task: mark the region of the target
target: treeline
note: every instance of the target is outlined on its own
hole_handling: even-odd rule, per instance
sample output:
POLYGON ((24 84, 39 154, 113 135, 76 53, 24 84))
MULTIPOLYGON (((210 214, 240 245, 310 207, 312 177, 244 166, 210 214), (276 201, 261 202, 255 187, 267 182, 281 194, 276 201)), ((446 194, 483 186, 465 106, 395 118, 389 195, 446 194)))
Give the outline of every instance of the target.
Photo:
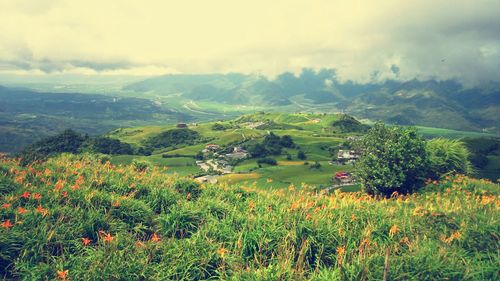
POLYGON ((27 147, 17 155, 20 157, 23 164, 27 164, 39 160, 44 160, 53 155, 60 153, 71 153, 76 154, 86 152, 98 153, 114 155, 125 154, 144 154, 144 148, 134 149, 129 143, 124 143, 118 140, 102 136, 92 137, 85 134, 82 134, 69 129, 59 134, 45 138, 27 147))
POLYGON ((202 137, 199 133, 193 130, 186 128, 179 128, 165 131, 155 136, 146 139, 143 143, 145 147, 152 150, 165 148, 172 147, 180 145, 193 145, 201 141, 202 137))

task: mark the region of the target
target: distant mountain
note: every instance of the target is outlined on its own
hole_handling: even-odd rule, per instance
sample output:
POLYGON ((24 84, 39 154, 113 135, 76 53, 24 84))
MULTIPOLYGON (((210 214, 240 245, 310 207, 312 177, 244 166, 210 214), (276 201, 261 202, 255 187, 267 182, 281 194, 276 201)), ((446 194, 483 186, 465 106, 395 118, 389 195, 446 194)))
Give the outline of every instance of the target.
POLYGON ((361 118, 384 121, 402 125, 419 125, 462 130, 485 131, 500 133, 500 83, 491 83, 471 88, 467 88, 453 80, 443 81, 429 80, 425 81, 413 80, 403 82, 391 80, 380 83, 369 83, 361 84, 350 81, 340 82, 336 77, 334 70, 313 71, 305 68, 299 75, 284 73, 271 80, 263 76, 236 74, 182 75, 169 75, 152 78, 126 86, 125 90, 139 92, 153 92, 158 95, 178 94, 181 99, 239 105, 254 105, 265 106, 282 111, 343 111, 361 118))
POLYGON ((175 122, 179 120, 186 121, 190 120, 190 116, 184 113, 163 108, 147 99, 119 97, 91 94, 57 93, 40 93, 20 88, 8 88, 0 86, 0 151, 7 152, 17 151, 43 137, 57 133, 69 128, 85 133, 94 134, 101 134, 118 127, 143 125, 158 122, 175 122))

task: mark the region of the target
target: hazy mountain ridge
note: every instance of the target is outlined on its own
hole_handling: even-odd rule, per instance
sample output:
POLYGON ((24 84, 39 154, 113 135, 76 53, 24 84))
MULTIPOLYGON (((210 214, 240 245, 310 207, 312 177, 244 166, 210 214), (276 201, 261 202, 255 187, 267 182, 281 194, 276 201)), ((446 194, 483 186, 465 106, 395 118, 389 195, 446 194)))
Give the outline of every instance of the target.
POLYGON ((101 134, 118 127, 155 123, 159 120, 163 122, 175 122, 180 119, 189 120, 190 116, 186 114, 159 106, 147 99, 109 96, 93 94, 59 93, 40 93, 25 89, 0 87, 0 129, 2 133, 0 137, 0 151, 17 151, 23 147, 45 136, 57 133, 68 128, 91 134, 101 134))
POLYGON ((316 106, 331 104, 331 108, 353 114, 359 117, 405 125, 423 125, 462 130, 485 130, 498 133, 500 129, 500 83, 493 82, 471 88, 467 88, 453 80, 440 81, 434 80, 420 81, 416 79, 404 82, 389 80, 382 83, 356 83, 351 81, 343 82, 338 81, 333 70, 314 71, 305 68, 300 75, 296 76, 291 73, 284 73, 271 80, 263 76, 236 74, 184 75, 169 75, 152 78, 128 85, 124 89, 139 92, 153 91, 158 94, 179 93, 182 98, 229 104, 280 106, 288 106, 294 103, 293 98, 299 97, 311 103, 303 110, 314 111, 316 106))

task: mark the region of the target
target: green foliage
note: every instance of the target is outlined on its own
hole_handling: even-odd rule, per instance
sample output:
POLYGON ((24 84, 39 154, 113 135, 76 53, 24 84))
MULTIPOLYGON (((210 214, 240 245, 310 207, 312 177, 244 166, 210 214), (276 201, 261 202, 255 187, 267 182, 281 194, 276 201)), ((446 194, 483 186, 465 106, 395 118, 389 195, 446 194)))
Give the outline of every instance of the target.
POLYGON ((151 167, 151 164, 148 162, 147 161, 134 159, 132 162, 132 166, 134 167, 136 171, 142 172, 147 170, 147 169, 151 167))
POLYGON ((260 157, 265 157, 269 155, 281 155, 283 148, 291 148, 295 147, 292 137, 290 135, 286 135, 279 137, 272 132, 264 137, 262 143, 251 144, 246 147, 249 153, 255 158, 260 157))
POLYGON ((410 193, 415 191, 422 186, 427 173, 428 160, 425 148, 425 142, 417 133, 416 128, 389 127, 381 123, 376 123, 368 132, 360 142, 360 147, 363 153, 359 160, 355 166, 355 173, 360 182, 367 193, 386 196, 390 196, 394 192, 403 193, 410 193))
POLYGON ((464 143, 458 140, 452 140, 440 138, 436 138, 427 142, 426 147, 430 163, 429 170, 429 177, 435 179, 454 173, 465 174, 472 174, 472 167, 469 158, 469 152, 464 143))
POLYGON ((65 130, 65 131, 57 135, 45 138, 31 145, 21 152, 20 156, 24 165, 34 161, 39 160, 43 160, 52 155, 59 153, 67 152, 72 153, 78 153, 80 149, 84 143, 88 138, 87 136, 84 136, 72 130, 65 130))
POLYGON ((267 158, 262 158, 257 160, 257 163, 260 164, 266 164, 274 166, 277 165, 277 161, 275 159, 266 157, 267 158))
POLYGON ((200 134, 193 130, 185 128, 179 129, 173 129, 163 132, 158 135, 151 137, 145 141, 146 146, 157 149, 162 148, 171 147, 177 145, 192 145, 196 143, 200 140, 200 134))
POLYGON ((155 167, 139 173, 131 166, 115 166, 98 161, 94 156, 64 154, 27 167, 19 166, 15 160, 0 158, 0 181, 12 186, 0 197, 0 277, 9 280, 58 280, 58 272, 67 271, 68 280, 378 280, 383 278, 386 252, 389 251, 389 280, 496 280, 498 276, 498 237, 497 200, 500 188, 498 184, 457 175, 425 188, 422 193, 381 199, 357 192, 346 194, 340 191, 329 195, 306 189, 268 190, 264 192, 257 187, 245 186, 207 185, 197 188, 191 180, 165 174, 155 167), (196 200, 186 194, 196 194, 196 200), (86 245, 83 238, 90 239, 86 245))
POLYGON ((94 137, 96 138, 91 138, 86 141, 83 145, 82 150, 99 153, 114 155, 130 154, 134 154, 134 150, 130 144, 121 142, 119 140, 106 137, 94 137))
POLYGON ((303 152, 305 151, 299 150, 297 153, 297 158, 301 160, 303 160, 307 159, 307 157, 305 153, 303 152))
POLYGON ((370 128, 368 125, 363 124, 357 120, 355 118, 345 114, 342 114, 339 119, 331 123, 333 128, 341 133, 349 133, 356 132, 360 133, 365 132, 370 128))
POLYGON ((25 165, 37 160, 44 160, 53 155, 60 153, 71 153, 76 154, 84 152, 108 154, 135 154, 130 144, 124 143, 118 140, 100 136, 96 137, 90 137, 86 135, 83 135, 72 130, 66 130, 59 134, 45 138, 31 145, 22 151, 19 155, 25 165))

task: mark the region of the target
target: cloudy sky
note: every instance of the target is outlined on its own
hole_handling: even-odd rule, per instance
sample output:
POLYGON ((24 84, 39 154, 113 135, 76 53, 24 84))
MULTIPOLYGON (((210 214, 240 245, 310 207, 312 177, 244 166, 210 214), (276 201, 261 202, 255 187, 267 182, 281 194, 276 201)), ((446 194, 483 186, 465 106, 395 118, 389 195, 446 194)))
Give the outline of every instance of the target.
POLYGON ((0 0, 0 74, 30 74, 45 75, 72 74, 95 74, 156 75, 168 73, 191 73, 234 72, 259 73, 272 76, 284 71, 298 72, 302 67, 323 68, 336 68, 340 78, 361 81, 390 78, 403 79, 436 77, 441 79, 456 78, 465 81, 500 80, 500 1, 496 0, 399 0, 358 1, 352 0, 254 0, 249 1, 229 0, 186 0, 178 1, 157 0, 117 1, 95 0, 76 1, 68 0, 0 0))

